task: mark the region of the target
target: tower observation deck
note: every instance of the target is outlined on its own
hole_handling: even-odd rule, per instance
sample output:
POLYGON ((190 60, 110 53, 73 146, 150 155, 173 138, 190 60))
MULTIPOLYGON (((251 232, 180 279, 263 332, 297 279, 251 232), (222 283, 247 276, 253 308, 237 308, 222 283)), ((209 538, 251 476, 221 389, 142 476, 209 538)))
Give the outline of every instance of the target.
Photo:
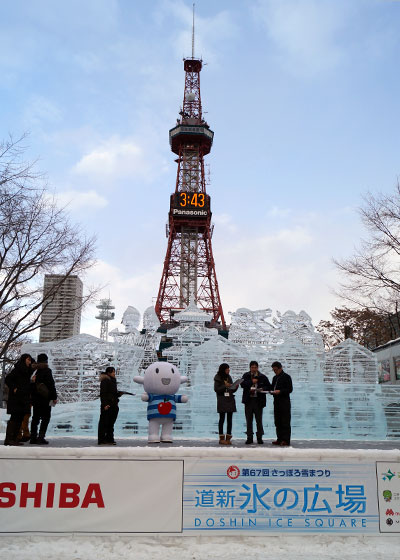
POLYGON ((203 117, 200 90, 200 74, 202 67, 202 60, 194 57, 192 49, 192 57, 184 60, 185 82, 183 103, 176 126, 169 131, 169 139, 172 152, 176 154, 178 167, 175 191, 170 198, 170 207, 167 230, 168 244, 155 310, 161 323, 168 326, 174 323, 173 315, 188 306, 191 295, 193 296, 198 306, 212 316, 211 325, 226 328, 219 292, 212 249, 211 202, 206 190, 204 166, 204 158, 211 150, 214 134, 203 117))

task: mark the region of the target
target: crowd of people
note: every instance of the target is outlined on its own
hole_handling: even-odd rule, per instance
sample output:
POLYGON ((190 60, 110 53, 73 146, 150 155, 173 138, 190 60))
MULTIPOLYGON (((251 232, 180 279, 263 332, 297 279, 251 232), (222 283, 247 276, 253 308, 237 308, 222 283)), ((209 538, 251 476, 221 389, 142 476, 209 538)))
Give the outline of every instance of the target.
MULTIPOLYGON (((254 440, 253 424, 255 420, 257 444, 264 444, 263 411, 266 405, 266 394, 273 395, 276 438, 271 444, 283 447, 289 446, 291 437, 291 407, 290 394, 293 389, 291 377, 283 371, 282 364, 276 360, 271 366, 274 376, 271 383, 267 376, 260 372, 257 361, 251 361, 248 372, 234 382, 230 374, 230 366, 226 363, 221 364, 214 378, 214 388, 217 398, 219 441, 220 445, 232 445, 232 435, 233 414, 237 411, 235 397, 236 390, 241 386, 246 422, 246 444, 253 444, 254 440)), ((11 416, 8 420, 4 445, 17 446, 28 441, 32 444, 49 444, 45 437, 51 415, 51 409, 57 402, 57 394, 51 370, 48 365, 48 358, 46 354, 39 354, 36 361, 28 354, 23 354, 5 379, 5 383, 8 389, 7 412, 11 416), (30 429, 28 424, 32 413, 30 429)), ((114 437, 114 426, 118 416, 119 409, 118 402, 124 391, 118 391, 115 367, 109 366, 100 376, 100 416, 98 426, 98 445, 116 445, 114 437)))
POLYGON ((48 366, 48 358, 46 354, 39 354, 35 362, 30 354, 22 354, 12 370, 5 378, 5 383, 8 389, 7 412, 10 416, 7 426, 4 445, 15 446, 23 445, 27 440, 32 444, 44 445, 49 443, 45 438, 47 429, 51 416, 51 407, 57 403, 57 394, 51 370, 48 366), (31 426, 29 431, 29 421, 32 412, 31 426))

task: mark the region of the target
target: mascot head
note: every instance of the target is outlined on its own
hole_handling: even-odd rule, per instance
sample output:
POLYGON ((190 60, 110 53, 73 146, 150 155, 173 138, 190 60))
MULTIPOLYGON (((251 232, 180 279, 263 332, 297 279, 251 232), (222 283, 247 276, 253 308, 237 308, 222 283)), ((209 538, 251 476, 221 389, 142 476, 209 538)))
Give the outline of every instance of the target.
POLYGON ((152 364, 146 369, 143 377, 139 376, 134 377, 134 381, 144 385, 144 389, 147 393, 156 394, 174 394, 178 391, 180 384, 187 381, 187 377, 181 376, 177 367, 171 363, 165 362, 157 362, 152 364))

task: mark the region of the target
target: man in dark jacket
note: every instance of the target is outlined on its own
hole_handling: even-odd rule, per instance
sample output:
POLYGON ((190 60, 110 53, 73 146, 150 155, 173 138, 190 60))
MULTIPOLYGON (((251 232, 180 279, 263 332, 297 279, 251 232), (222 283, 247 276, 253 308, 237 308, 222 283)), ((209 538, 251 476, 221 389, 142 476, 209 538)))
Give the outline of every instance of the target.
POLYGON ((257 430, 256 435, 258 444, 263 444, 262 437, 264 433, 262 419, 263 409, 266 405, 266 394, 261 391, 268 391, 272 388, 267 377, 258 371, 258 361, 250 361, 250 371, 244 374, 241 386, 243 390, 242 402, 245 406, 245 412, 247 428, 247 437, 246 444, 253 444, 253 416, 255 417, 257 430))
POLYGON ((31 398, 30 394, 31 388, 31 377, 33 373, 32 365, 32 357, 28 354, 22 354, 12 371, 6 376, 5 380, 8 390, 7 413, 11 415, 7 425, 5 440, 3 445, 23 445, 17 439, 24 416, 30 412, 31 398))
POLYGON ((57 401, 57 394, 54 381, 51 370, 48 366, 48 356, 44 353, 38 355, 37 362, 34 366, 36 370, 34 381, 32 384, 32 399, 33 411, 31 425, 31 433, 30 444, 46 444, 50 443, 45 438, 46 433, 51 415, 51 408, 50 403, 52 400, 55 405, 57 401))
POLYGON ((118 415, 119 409, 118 405, 119 399, 122 393, 117 390, 116 373, 114 368, 110 366, 107 367, 105 373, 100 374, 100 397, 101 401, 100 416, 98 427, 98 445, 105 445, 109 444, 116 445, 114 438, 114 425, 118 415))
POLYGON ((291 376, 283 371, 282 364, 276 360, 271 366, 275 374, 272 380, 272 393, 274 397, 274 417, 277 439, 271 444, 285 447, 290 445, 291 433, 291 407, 290 394, 293 389, 291 376))

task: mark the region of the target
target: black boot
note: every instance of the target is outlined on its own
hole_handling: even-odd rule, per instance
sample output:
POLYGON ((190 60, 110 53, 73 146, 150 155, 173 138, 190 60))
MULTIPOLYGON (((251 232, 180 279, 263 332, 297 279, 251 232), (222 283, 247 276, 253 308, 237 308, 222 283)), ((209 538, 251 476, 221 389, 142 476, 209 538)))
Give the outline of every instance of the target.
POLYGON ((10 420, 8 420, 7 425, 4 443, 5 446, 11 445, 14 430, 13 428, 12 421, 10 420))
POLYGON ((45 445, 49 444, 49 443, 45 438, 46 431, 40 430, 39 433, 39 435, 37 439, 37 443, 40 445, 46 444, 45 445))
POLYGON ((6 434, 5 436, 4 445, 13 446, 17 446, 24 445, 16 440, 19 432, 20 427, 18 423, 14 420, 10 419, 7 424, 6 434))

